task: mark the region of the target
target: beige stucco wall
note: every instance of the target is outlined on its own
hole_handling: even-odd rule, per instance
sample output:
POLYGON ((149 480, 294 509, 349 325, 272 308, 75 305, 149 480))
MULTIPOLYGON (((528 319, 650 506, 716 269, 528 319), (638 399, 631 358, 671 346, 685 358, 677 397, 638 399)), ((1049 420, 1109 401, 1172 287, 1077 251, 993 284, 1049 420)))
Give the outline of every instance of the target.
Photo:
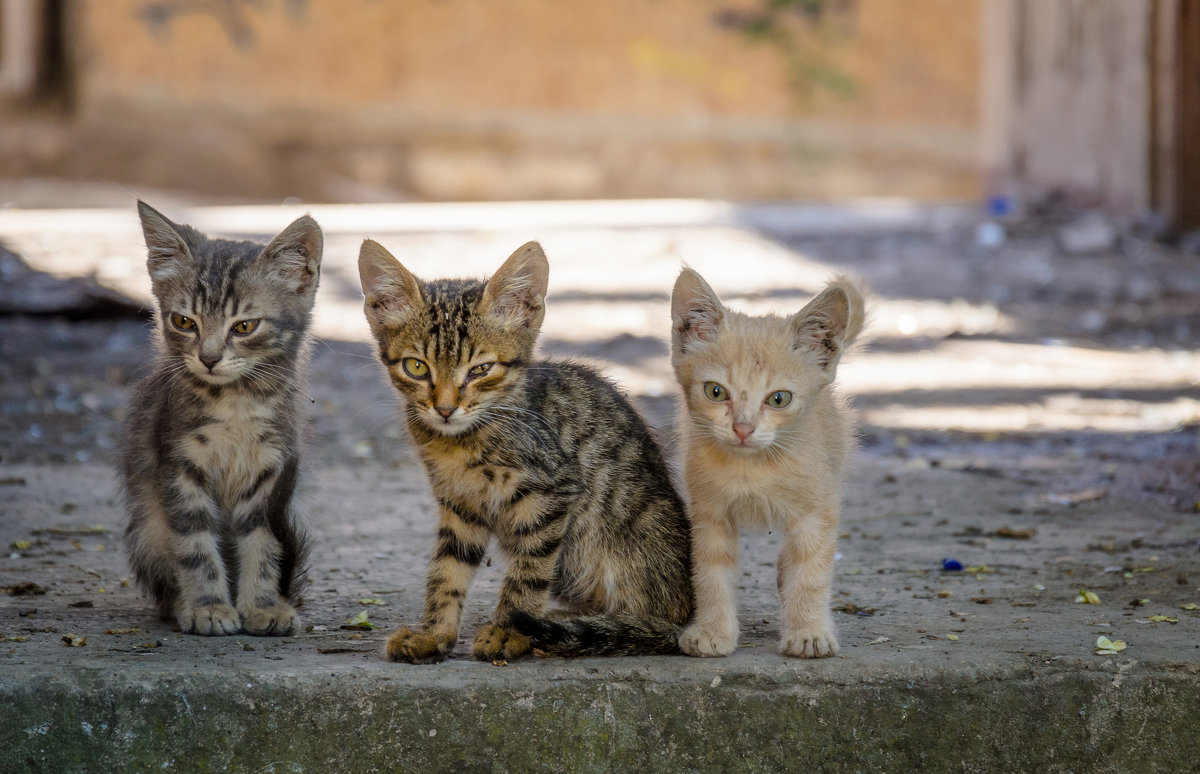
POLYGON ((876 194, 963 196, 975 191, 979 15, 977 0, 862 0, 838 3, 819 34, 797 17, 786 20, 797 52, 854 85, 852 94, 795 85, 782 48, 751 40, 717 21, 722 12, 762 8, 750 0, 402 0, 267 0, 257 3, 82 0, 72 5, 72 40, 76 58, 75 120, 88 153, 74 152, 71 163, 80 174, 118 167, 131 181, 318 199, 688 195, 752 197, 876 194))

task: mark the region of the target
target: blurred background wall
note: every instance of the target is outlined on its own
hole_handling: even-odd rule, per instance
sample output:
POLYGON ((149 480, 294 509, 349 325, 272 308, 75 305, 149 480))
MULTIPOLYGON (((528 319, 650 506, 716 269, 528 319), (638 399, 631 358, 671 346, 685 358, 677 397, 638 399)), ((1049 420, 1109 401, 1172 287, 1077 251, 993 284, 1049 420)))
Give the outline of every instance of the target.
POLYGON ((956 200, 1026 188, 1042 193, 1059 189, 1123 212, 1184 213, 1193 175, 1179 171, 1196 144, 1186 122, 1200 88, 1195 42, 1187 34, 1200 0, 378 0, 0 0, 0 176, 47 175, 177 188, 255 198, 319 201, 428 200, 691 196, 743 199, 834 198, 867 195, 956 200))

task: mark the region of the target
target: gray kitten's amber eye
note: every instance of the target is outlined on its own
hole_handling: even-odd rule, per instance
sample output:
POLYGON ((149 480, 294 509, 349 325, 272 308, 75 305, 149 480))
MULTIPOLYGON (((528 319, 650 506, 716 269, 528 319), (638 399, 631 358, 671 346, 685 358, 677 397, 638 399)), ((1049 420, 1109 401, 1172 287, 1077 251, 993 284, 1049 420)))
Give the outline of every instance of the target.
POLYGON ((467 378, 472 379, 481 377, 489 373, 495 363, 482 363, 474 366, 468 371, 467 378))
POLYGON ((196 328, 196 324, 192 319, 177 313, 173 313, 170 317, 171 322, 176 329, 183 331, 191 331, 196 328))
POLYGON ((705 396, 710 400, 716 402, 722 402, 728 399, 727 390, 720 384, 713 382, 706 382, 703 388, 705 396))
POLYGON ((240 321, 234 324, 231 329, 233 333, 244 336, 254 332, 257 328, 259 326, 260 320, 257 319, 240 321))
POLYGON ((792 400, 792 393, 788 391, 777 391, 769 396, 764 403, 773 408, 783 408, 790 404, 792 400))
POLYGON ((428 377, 429 373, 429 366, 423 361, 416 358, 409 357, 402 360, 402 368, 407 375, 415 379, 423 379, 428 377))

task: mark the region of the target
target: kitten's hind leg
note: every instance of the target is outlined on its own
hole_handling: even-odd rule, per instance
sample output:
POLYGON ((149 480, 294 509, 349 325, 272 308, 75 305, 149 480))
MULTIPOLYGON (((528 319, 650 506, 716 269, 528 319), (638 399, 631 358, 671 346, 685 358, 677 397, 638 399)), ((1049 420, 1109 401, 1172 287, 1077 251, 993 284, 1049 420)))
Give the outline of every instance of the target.
POLYGON ((696 607, 693 621, 682 633, 679 640, 680 649, 689 655, 702 657, 725 656, 735 650, 738 633, 738 625, 733 583, 738 551, 736 525, 725 515, 698 511, 692 514, 692 546, 693 576, 696 599, 696 607))
POLYGON ((782 601, 783 615, 781 650, 782 655, 804 658, 817 658, 835 655, 839 650, 830 605, 830 589, 832 580, 836 537, 837 512, 826 513, 817 525, 807 520, 788 526, 780 553, 777 580, 782 601))
POLYGON ((393 661, 421 664, 437 663, 446 659, 456 645, 462 609, 470 582, 484 557, 491 534, 488 529, 474 519, 466 520, 455 511, 443 505, 439 510, 439 529, 433 558, 429 566, 427 577, 424 621, 420 631, 401 626, 389 636, 386 647, 387 657, 393 661))

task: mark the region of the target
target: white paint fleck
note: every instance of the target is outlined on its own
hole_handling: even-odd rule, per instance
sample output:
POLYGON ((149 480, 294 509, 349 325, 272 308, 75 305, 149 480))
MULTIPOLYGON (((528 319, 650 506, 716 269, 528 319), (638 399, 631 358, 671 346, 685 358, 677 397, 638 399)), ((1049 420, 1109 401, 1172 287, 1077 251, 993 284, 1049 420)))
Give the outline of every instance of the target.
POLYGON ((92 736, 93 726, 89 723, 85 721, 81 721, 81 727, 84 733, 88 736, 92 736))
POLYGON ((24 729, 25 733, 30 736, 41 735, 47 735, 51 727, 51 721, 46 721, 33 727, 24 729))
POLYGON ((717 688, 721 684, 722 680, 719 675, 714 677, 710 684, 710 688, 717 688))
POLYGON ((435 729, 430 729, 427 735, 431 738, 435 736, 436 736, 437 730, 435 729))

